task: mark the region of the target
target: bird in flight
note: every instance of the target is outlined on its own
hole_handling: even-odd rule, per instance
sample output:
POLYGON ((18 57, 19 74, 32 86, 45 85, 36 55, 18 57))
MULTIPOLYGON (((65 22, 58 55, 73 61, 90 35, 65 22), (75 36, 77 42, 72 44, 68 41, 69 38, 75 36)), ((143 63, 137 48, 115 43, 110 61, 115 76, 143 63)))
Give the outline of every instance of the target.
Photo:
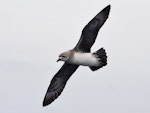
POLYGON ((64 65, 61 68, 55 75, 52 79, 50 84, 47 90, 46 94, 44 98, 43 105, 44 106, 51 104, 62 92, 68 80, 71 76, 77 69, 80 65, 84 66, 88 66, 92 71, 95 71, 104 66, 107 64, 107 58, 106 54, 105 49, 101 48, 94 52, 90 52, 91 48, 95 41, 98 34, 99 30, 105 22, 107 20, 110 10, 111 5, 108 5, 101 11, 86 25, 82 31, 81 37, 80 38, 76 46, 72 49, 64 52, 59 55, 59 59, 56 61, 64 61, 64 65))

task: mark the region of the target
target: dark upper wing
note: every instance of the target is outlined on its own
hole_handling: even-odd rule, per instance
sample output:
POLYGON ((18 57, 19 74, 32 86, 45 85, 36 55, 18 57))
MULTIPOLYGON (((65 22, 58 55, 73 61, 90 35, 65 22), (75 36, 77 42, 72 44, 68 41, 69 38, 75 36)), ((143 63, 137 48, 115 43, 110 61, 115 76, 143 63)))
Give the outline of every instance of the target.
POLYGON ((99 30, 103 24, 104 24, 108 17, 110 9, 110 5, 109 5, 106 7, 100 12, 86 25, 83 30, 79 41, 75 47, 74 49, 77 51, 81 51, 88 52, 90 51, 90 49, 94 43, 97 36, 99 30))
POLYGON ((49 86, 43 102, 43 106, 45 106, 49 104, 55 100, 61 93, 63 90, 65 86, 67 81, 70 77, 76 70, 79 66, 77 65, 69 64, 65 63, 61 68, 52 79, 51 82, 49 86))

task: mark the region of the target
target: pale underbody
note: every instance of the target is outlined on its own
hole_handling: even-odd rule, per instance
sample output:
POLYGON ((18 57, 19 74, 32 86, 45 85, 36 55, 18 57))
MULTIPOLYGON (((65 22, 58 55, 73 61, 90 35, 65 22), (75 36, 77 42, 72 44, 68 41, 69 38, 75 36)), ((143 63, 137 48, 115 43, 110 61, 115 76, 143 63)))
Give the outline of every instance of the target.
POLYGON ((99 62, 97 57, 96 59, 96 56, 91 53, 83 53, 78 52, 74 53, 74 55, 70 62, 70 63, 79 65, 88 66, 99 66, 99 62))

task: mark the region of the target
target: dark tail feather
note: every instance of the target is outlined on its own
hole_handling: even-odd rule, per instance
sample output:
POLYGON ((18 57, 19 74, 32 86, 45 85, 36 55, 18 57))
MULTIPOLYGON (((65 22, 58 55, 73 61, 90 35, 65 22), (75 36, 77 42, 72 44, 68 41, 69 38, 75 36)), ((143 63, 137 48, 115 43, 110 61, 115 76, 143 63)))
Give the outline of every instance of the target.
POLYGON ((95 71, 104 66, 107 65, 107 58, 106 54, 105 49, 102 48, 93 53, 94 54, 98 57, 96 58, 99 58, 99 61, 100 65, 98 66, 93 66, 89 68, 93 71, 95 71))

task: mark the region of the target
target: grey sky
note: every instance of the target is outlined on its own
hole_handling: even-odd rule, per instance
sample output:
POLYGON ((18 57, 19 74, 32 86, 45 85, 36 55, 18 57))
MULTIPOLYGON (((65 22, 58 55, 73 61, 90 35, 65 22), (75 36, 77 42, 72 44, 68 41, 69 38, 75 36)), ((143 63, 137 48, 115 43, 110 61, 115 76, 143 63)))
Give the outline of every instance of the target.
POLYGON ((110 0, 106 2, 105 0, 93 0, 89 1, 85 0, 29 0, 7 0, 3 1, 1 0, 0 3, 0 90, 0 99, 1 113, 150 113, 150 68, 150 43, 149 45, 150 39, 150 1, 146 0, 110 0), (79 39, 83 27, 101 10, 110 3, 112 7, 110 12, 110 16, 100 31, 95 44, 92 49, 92 52, 102 47, 106 49, 108 57, 108 65, 105 67, 93 73, 88 67, 81 67, 73 74, 61 96, 50 105, 44 108, 42 106, 42 102, 48 86, 51 79, 61 66, 64 63, 55 63, 60 52, 73 48, 79 39))

